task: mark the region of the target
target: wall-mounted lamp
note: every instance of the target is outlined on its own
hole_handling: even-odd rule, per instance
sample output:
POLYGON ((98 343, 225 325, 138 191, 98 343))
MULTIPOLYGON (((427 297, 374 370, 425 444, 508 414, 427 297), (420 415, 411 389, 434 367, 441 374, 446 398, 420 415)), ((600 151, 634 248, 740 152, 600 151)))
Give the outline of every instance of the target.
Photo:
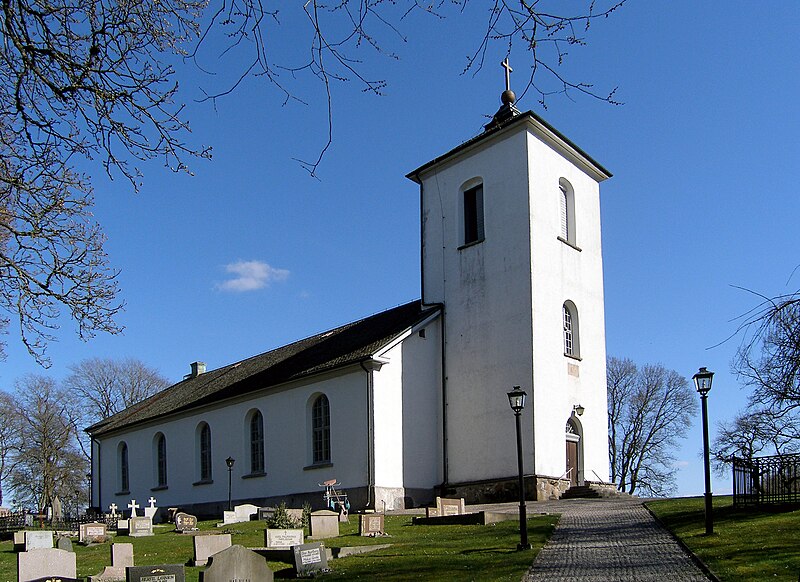
POLYGON ((573 412, 578 416, 582 416, 585 410, 585 409, 582 405, 578 404, 573 406, 573 412))

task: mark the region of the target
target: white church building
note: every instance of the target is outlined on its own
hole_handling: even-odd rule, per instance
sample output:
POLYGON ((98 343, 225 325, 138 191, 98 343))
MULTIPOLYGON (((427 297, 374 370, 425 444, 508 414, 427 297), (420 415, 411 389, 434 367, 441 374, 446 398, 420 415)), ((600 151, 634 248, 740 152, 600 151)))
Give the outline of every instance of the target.
POLYGON ((392 509, 425 505, 436 495, 465 497, 468 503, 518 500, 514 415, 505 394, 518 385, 529 395, 522 417, 523 464, 527 499, 558 498, 570 485, 608 481, 606 366, 599 185, 612 174, 535 113, 517 111, 511 91, 504 92, 503 105, 483 133, 407 174, 421 189, 421 299, 213 371, 196 361, 186 379, 150 398, 86 429, 92 440, 92 506, 103 508, 155 496, 160 507, 174 506, 201 515, 221 515, 231 494, 234 503, 274 504, 283 500, 296 507, 305 500, 320 508, 323 482, 336 478, 349 496, 352 509, 392 509))

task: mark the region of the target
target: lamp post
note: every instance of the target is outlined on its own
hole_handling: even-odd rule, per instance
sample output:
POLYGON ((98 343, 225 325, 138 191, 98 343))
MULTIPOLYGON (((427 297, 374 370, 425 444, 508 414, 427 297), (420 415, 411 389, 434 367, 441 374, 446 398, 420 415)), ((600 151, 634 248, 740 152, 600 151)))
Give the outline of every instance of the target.
POLYGON ((696 388, 701 397, 702 413, 704 458, 705 480, 705 523, 706 535, 713 534, 712 497, 709 453, 708 419, 707 402, 707 396, 711 388, 714 373, 707 370, 706 367, 701 367, 693 377, 696 388))
MULTIPOLYGON (((90 471, 86 476, 88 484, 88 488, 89 494, 87 504, 87 514, 89 513, 92 506, 92 496, 93 492, 92 483, 92 474, 90 471)), ((76 514, 77 512, 77 501, 76 499, 76 514)))
POLYGON ((525 400, 527 395, 525 391, 521 390, 519 386, 514 386, 513 390, 507 393, 510 405, 515 414, 516 430, 518 473, 518 481, 520 505, 519 510, 520 532, 520 542, 517 547, 518 550, 527 550, 532 548, 528 542, 527 529, 527 520, 525 500, 525 495, 523 471, 522 443, 520 417, 525 405, 525 400))
POLYGON ((229 472, 228 500, 228 511, 231 511, 232 508, 231 503, 231 498, 232 476, 232 471, 235 461, 236 460, 229 456, 225 461, 229 472))

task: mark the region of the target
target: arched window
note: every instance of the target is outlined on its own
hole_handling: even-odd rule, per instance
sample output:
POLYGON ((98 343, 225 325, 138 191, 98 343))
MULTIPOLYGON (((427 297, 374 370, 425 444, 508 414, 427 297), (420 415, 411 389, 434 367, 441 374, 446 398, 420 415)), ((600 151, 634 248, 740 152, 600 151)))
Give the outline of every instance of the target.
POLYGON ((559 181, 560 215, 560 238, 572 245, 576 245, 575 228, 575 206, 574 191, 570 183, 562 177, 559 181))
POLYGON ((264 440, 264 436, 263 417, 260 411, 256 410, 250 417, 249 428, 250 454, 250 470, 251 474, 263 473, 265 469, 264 440))
POLYGON ((576 358, 580 357, 578 318, 577 310, 575 306, 570 300, 563 304, 562 310, 563 330, 564 354, 576 358))
POLYGON ((313 464, 331 462, 330 428, 330 415, 328 398, 323 394, 315 399, 312 406, 312 460, 313 464))
POLYGON ((209 425, 203 421, 200 426, 198 444, 198 455, 199 473, 200 481, 212 481, 212 452, 211 431, 209 425))
POLYGON ((466 246, 483 241, 485 237, 484 226, 484 207, 483 184, 474 180, 470 180, 462 189, 462 206, 461 210, 463 222, 463 228, 462 245, 466 246))
POLYGON ((121 442, 118 448, 118 472, 119 492, 129 492, 129 473, 128 450, 127 444, 125 442, 121 442))
POLYGON ((156 481, 157 487, 167 487, 167 460, 166 439, 163 433, 158 433, 155 438, 156 481))

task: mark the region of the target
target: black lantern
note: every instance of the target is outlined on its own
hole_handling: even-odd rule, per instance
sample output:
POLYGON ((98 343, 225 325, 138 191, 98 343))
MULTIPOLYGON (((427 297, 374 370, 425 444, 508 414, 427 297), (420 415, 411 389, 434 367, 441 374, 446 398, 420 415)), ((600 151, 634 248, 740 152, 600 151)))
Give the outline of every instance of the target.
POLYGON ((693 377, 696 389, 701 396, 705 396, 711 390, 714 372, 708 371, 706 367, 701 367, 697 373, 693 377))
POLYGON ((507 393, 508 398, 510 406, 515 414, 520 414, 525 406, 525 402, 527 394, 525 391, 521 390, 520 386, 514 386, 513 390, 507 393))
POLYGON ((521 429, 520 418, 525 405, 525 401, 527 393, 518 386, 514 386, 513 390, 507 393, 509 403, 515 415, 517 448, 518 476, 519 500, 520 500, 519 513, 520 541, 517 549, 522 550, 531 549, 531 545, 528 543, 527 528, 527 521, 524 484, 521 429))
POLYGON ((228 511, 231 511, 232 506, 231 505, 231 499, 232 477, 232 471, 235 461, 235 459, 229 456, 225 461, 229 472, 229 476, 228 499, 228 511))

